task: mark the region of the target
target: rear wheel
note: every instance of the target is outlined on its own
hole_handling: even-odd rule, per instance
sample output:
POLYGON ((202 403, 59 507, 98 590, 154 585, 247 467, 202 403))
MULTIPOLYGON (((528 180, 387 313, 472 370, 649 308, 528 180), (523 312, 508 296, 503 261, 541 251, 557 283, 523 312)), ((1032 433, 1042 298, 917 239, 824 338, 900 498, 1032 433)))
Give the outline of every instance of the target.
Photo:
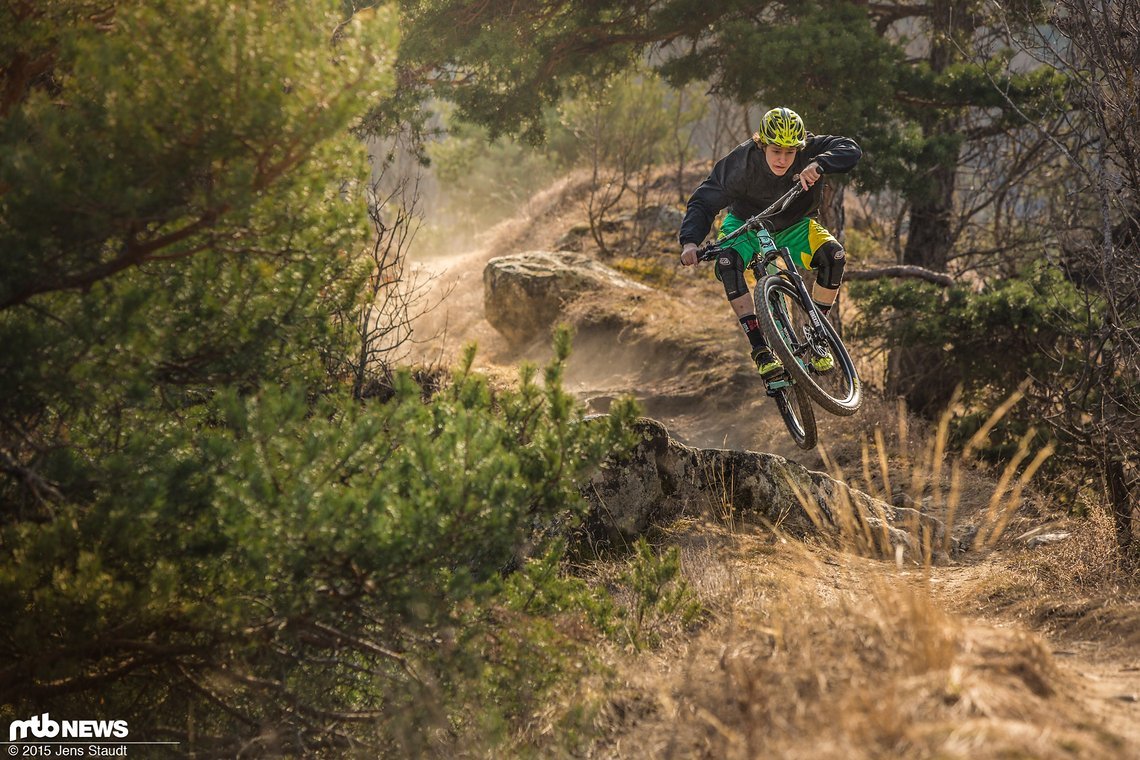
POLYGON ((835 330, 824 317, 820 331, 812 327, 807 313, 800 302, 796 288, 781 274, 765 276, 754 290, 756 313, 762 329, 772 349, 779 358, 798 389, 802 388, 816 403, 829 412, 842 416, 854 414, 861 406, 861 382, 847 351, 835 330), (824 371, 817 370, 811 362, 825 353, 833 360, 833 367, 824 371))
POLYGON ((789 385, 770 392, 789 432, 798 447, 805 450, 810 450, 817 444, 817 431, 815 417, 810 398, 798 385, 789 385))

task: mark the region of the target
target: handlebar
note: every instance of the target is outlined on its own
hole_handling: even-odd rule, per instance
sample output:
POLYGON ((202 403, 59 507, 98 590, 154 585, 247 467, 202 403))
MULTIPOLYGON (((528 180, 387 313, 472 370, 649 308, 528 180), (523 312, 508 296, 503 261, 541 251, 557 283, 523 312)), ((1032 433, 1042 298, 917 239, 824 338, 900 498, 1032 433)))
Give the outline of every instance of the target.
POLYGON ((716 257, 725 245, 738 237, 763 225, 765 221, 785 210, 790 203, 804 192, 798 181, 791 189, 767 208, 746 220, 740 227, 715 241, 711 241, 699 247, 697 252, 699 261, 709 261, 716 257))

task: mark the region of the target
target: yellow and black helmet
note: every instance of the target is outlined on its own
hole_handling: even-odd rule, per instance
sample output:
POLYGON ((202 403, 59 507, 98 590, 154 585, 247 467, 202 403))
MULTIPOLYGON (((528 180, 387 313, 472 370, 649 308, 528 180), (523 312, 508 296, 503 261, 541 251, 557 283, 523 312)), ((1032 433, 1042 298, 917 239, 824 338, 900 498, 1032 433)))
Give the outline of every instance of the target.
POLYGON ((770 110, 763 116, 757 134, 757 141, 762 144, 770 144, 785 147, 804 148, 806 144, 806 131, 802 118, 794 111, 785 107, 778 107, 770 110))

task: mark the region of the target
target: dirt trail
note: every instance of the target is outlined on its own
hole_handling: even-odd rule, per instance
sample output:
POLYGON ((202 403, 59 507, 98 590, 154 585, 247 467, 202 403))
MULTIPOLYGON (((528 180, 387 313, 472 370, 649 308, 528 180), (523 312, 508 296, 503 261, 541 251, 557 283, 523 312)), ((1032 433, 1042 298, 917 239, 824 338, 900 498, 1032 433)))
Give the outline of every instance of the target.
MULTIPOLYGON (((585 331, 577 336, 565 384, 595 411, 604 411, 612 399, 629 393, 639 399, 646 414, 662 421, 676 438, 693 445, 751 449, 777 453, 819 470, 824 462, 817 452, 801 452, 793 446, 775 410, 760 394, 724 393, 724 389, 752 381, 738 330, 732 319, 709 316, 703 339, 723 340, 723 369, 710 385, 707 374, 696 379, 679 371, 673 344, 654 340, 669 330, 628 335, 585 331)), ((1105 732, 1115 738, 1106 744, 1090 740, 1091 747, 1119 746, 1121 751, 1105 754, 1099 748, 1075 753, 1080 757, 1140 757, 1140 652, 1114 648, 1094 639, 1051 638, 1014 617, 980 611, 978 598, 987 577, 1001 570, 998 557, 992 556, 958 565, 934 568, 927 579, 933 600, 963 624, 1030 636, 1043 636, 1062 681, 1070 685, 1065 694, 1096 721, 1087 729, 1098 736, 1105 732)), ((442 294, 439 306, 418 324, 421 334, 436 335, 421 347, 424 359, 449 362, 467 341, 479 343, 478 366, 507 378, 521 359, 542 361, 550 350, 541 344, 520 352, 512 348, 483 318, 482 270, 492 256, 527 250, 552 249, 555 238, 573 221, 564 199, 574 191, 574 180, 569 180, 536 197, 519 218, 500 224, 466 253, 419 262, 424 271, 432 273, 436 292, 442 294)), ((725 310, 716 283, 700 282, 696 273, 686 273, 677 286, 678 295, 692 310, 713 315, 725 310)), ((838 440, 855 423, 832 419, 820 411, 821 440, 838 440)), ((848 564, 836 587, 858 588, 866 582, 857 563, 848 564)), ((729 573, 744 576, 753 571, 744 558, 729 573)), ((627 736, 625 746, 638 746, 634 736, 627 736)), ((698 657, 691 649, 685 657, 698 657)))
MULTIPOLYGON (((1119 756, 1140 758, 1140 651, 1122 644, 1111 637, 1104 640, 1085 636, 1035 630, 1035 634, 1046 640, 1056 665, 1067 681, 1075 686, 1074 696, 1090 714, 1099 717, 1103 729, 1125 740, 1135 753, 1119 756)), ((953 566, 931 568, 931 589, 945 609, 972 623, 1014 630, 1031 630, 1014 615, 979 611, 980 589, 992 574, 1005 571, 1000 554, 993 554, 981 559, 953 566)))
MULTIPOLYGON (((595 412, 604 412, 613 399, 628 395, 637 398, 645 414, 661 421, 678 440, 694 446, 755 449, 780 454, 816 468, 823 463, 814 453, 797 450, 749 364, 740 328, 723 302, 723 293, 706 268, 683 271, 679 280, 679 292, 663 296, 669 303, 651 303, 635 307, 641 312, 628 315, 649 323, 658 318, 667 324, 638 331, 579 330, 567 368, 566 385, 595 412), (679 333, 685 332, 688 318, 699 322, 704 353, 715 357, 702 373, 686 373, 678 360, 674 342, 663 345, 659 335, 672 331, 668 322, 676 322, 679 333), (685 302, 684 315, 656 313, 685 302)), ((550 356, 549 342, 542 340, 523 350, 511 346, 484 318, 482 274, 487 261, 496 256, 531 250, 552 250, 563 231, 578 221, 577 212, 566 200, 584 180, 573 175, 536 196, 516 217, 500 223, 473 241, 471 249, 446 256, 437 255, 413 260, 422 277, 432 277, 431 312, 419 318, 415 328, 422 341, 409 359, 424 363, 451 362, 470 341, 478 344, 477 364, 492 372, 510 375, 521 360, 541 362, 550 356)))
POLYGON ((1135 653, 1123 656, 1104 653, 1101 643, 1093 642, 1076 642, 1054 652, 1062 666, 1086 691, 1082 696, 1091 713, 1103 718, 1106 729, 1126 739, 1140 754, 1140 657, 1135 653))

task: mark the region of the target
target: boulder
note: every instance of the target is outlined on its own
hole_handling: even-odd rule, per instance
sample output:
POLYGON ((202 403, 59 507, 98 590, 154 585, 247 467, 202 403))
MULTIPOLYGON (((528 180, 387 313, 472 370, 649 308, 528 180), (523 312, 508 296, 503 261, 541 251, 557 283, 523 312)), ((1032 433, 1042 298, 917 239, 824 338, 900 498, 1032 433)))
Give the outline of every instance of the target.
POLYGON ((937 561, 946 559, 941 550, 945 533, 941 521, 912 509, 890 505, 823 474, 809 470, 778 455, 758 452, 692 448, 675 441, 660 422, 644 419, 638 422, 642 440, 627 457, 607 461, 580 489, 591 507, 589 526, 596 539, 623 544, 646 532, 653 525, 664 525, 685 514, 732 514, 757 516, 785 533, 801 538, 808 535, 857 538, 865 547, 885 554, 900 549, 913 559, 920 559, 921 535, 928 535, 937 561), (810 512, 803 506, 804 502, 815 506, 810 512))
POLYGON ((493 258, 488 262, 483 272, 485 317, 491 325, 513 344, 520 345, 546 335, 567 304, 584 293, 606 288, 626 290, 632 293, 646 293, 649 288, 626 277, 584 255, 571 252, 534 251, 493 258))
POLYGON ((650 229, 669 234, 676 234, 680 229, 684 216, 684 211, 674 206, 666 205, 651 205, 643 208, 634 214, 634 219, 640 224, 650 229))

